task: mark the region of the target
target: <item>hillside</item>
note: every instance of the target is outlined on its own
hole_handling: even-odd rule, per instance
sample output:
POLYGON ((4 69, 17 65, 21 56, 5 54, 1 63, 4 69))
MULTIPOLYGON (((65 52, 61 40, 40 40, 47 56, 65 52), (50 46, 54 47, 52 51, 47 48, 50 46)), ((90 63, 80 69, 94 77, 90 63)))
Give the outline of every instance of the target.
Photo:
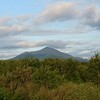
POLYGON ((20 54, 12 59, 18 59, 31 58, 43 59, 48 58, 64 58, 64 59, 68 58, 72 58, 79 61, 84 62, 88 60, 86 59, 85 59, 78 57, 73 57, 73 56, 59 51, 53 48, 47 47, 46 47, 42 49, 41 50, 29 52, 25 52, 21 54, 20 54))

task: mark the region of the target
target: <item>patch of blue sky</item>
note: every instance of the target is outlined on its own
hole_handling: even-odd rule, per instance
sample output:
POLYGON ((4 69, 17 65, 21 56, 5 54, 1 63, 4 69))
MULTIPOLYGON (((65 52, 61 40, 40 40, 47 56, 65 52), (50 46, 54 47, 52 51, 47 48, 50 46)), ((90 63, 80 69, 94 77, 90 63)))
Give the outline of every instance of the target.
POLYGON ((0 0, 0 16, 16 16, 26 14, 36 14, 40 12, 43 8, 45 4, 46 3, 42 3, 41 1, 41 7, 39 2, 39 4, 35 1, 37 0, 0 0))

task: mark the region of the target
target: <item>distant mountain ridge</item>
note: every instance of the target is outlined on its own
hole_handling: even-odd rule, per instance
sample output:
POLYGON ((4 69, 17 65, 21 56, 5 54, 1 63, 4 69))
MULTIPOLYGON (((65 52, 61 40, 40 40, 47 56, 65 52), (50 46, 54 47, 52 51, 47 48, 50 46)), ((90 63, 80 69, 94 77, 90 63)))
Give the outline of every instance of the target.
POLYGON ((72 58, 79 61, 84 62, 88 61, 86 60, 88 59, 84 59, 79 57, 73 57, 73 56, 66 53, 61 52, 53 48, 47 47, 46 47, 42 49, 37 51, 27 52, 22 53, 12 59, 18 59, 31 58, 43 59, 48 58, 62 58, 67 59, 68 58, 72 58))

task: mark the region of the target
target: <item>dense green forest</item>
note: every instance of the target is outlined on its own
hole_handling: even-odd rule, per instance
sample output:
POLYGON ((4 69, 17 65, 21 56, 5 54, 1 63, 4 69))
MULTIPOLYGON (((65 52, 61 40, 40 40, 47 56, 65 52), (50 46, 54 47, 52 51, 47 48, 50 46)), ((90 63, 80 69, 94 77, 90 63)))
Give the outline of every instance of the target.
POLYGON ((30 59, 14 60, 1 60, 0 63, 0 100, 100 100, 100 56, 99 54, 95 54, 95 56, 91 57, 91 59, 87 62, 79 62, 75 60, 71 59, 56 59, 50 58, 42 60, 34 59, 28 58, 30 59))

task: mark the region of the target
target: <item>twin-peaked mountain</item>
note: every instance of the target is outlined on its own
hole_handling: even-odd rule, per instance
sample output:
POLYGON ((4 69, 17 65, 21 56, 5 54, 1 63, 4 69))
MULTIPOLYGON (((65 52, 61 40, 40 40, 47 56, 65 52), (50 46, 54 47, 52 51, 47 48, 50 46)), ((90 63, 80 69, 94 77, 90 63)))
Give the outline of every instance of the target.
POLYGON ((86 59, 85 59, 78 57, 73 57, 73 56, 66 53, 61 52, 53 48, 47 47, 46 47, 42 49, 41 50, 29 52, 25 52, 21 54, 20 54, 12 59, 19 59, 32 58, 42 59, 49 58, 65 58, 63 59, 71 58, 76 59, 76 60, 84 62, 88 60, 86 59))

